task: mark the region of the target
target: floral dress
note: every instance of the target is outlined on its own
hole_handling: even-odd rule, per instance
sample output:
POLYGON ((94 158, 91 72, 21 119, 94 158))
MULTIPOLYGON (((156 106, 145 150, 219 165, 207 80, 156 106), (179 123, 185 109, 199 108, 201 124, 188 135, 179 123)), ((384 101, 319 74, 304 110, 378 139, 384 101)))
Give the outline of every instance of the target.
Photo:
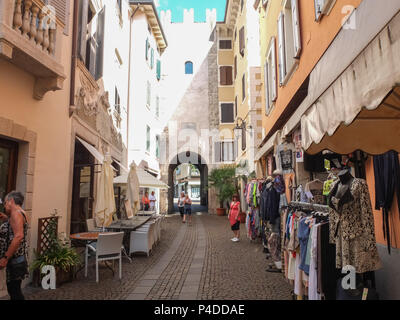
POLYGON ((340 202, 340 199, 335 197, 340 181, 337 181, 333 186, 329 197, 330 209, 329 215, 330 227, 330 242, 336 245, 336 267, 340 269, 348 265, 355 267, 357 273, 361 273, 378 270, 382 267, 376 245, 374 222, 370 197, 368 187, 365 180, 354 178, 349 189, 347 200, 340 202))

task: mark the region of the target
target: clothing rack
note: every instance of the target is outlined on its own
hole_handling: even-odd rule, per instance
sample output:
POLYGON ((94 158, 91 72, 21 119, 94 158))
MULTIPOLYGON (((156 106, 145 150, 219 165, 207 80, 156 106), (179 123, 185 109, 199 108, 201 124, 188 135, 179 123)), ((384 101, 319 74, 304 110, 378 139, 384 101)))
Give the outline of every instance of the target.
POLYGON ((305 202, 301 202, 293 201, 289 203, 289 207, 298 207, 305 210, 313 210, 322 212, 327 213, 329 212, 329 206, 325 205, 315 204, 305 202))

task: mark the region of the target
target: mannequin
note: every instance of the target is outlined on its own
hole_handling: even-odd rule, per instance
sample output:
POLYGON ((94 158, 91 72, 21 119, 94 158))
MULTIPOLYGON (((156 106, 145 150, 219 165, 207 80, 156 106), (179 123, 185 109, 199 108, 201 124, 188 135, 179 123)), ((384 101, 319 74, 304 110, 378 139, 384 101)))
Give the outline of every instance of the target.
POLYGON ((348 203, 354 200, 354 199, 351 193, 351 186, 355 178, 351 175, 350 170, 344 169, 346 170, 343 170, 338 174, 339 182, 337 186, 337 190, 331 195, 338 199, 339 199, 337 208, 339 212, 340 211, 344 204, 348 203))

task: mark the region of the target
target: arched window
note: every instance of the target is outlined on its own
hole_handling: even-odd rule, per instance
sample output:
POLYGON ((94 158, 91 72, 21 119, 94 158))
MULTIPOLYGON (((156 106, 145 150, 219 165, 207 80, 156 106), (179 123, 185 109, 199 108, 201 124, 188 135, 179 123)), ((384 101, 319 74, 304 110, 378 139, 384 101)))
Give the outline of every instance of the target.
POLYGON ((191 61, 187 61, 186 63, 185 61, 185 74, 193 74, 193 63, 191 61))

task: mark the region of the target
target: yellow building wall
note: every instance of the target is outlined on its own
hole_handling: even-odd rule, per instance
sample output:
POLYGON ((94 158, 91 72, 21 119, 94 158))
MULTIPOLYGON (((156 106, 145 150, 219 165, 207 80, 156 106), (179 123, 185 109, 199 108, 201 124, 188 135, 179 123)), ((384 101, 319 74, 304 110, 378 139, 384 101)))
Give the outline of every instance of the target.
MULTIPOLYGON (((267 117, 263 111, 263 126, 268 134, 300 87, 336 36, 341 28, 341 24, 347 13, 342 13, 343 6, 349 6, 358 7, 362 0, 337 0, 329 15, 323 16, 319 23, 315 21, 315 16, 314 1, 309 1, 299 0, 299 8, 302 48, 299 64, 297 69, 285 86, 279 88, 279 80, 278 81, 278 93, 275 105, 267 117)), ((267 53, 272 35, 276 37, 277 77, 279 79, 279 58, 277 35, 278 24, 277 23, 279 15, 282 9, 282 1, 268 1, 267 13, 262 5, 262 1, 260 1, 259 9, 260 15, 260 40, 261 50, 260 55, 261 59, 262 79, 264 79, 264 67, 267 53)), ((263 86, 262 91, 262 102, 263 110, 265 110, 265 89, 263 86)))

